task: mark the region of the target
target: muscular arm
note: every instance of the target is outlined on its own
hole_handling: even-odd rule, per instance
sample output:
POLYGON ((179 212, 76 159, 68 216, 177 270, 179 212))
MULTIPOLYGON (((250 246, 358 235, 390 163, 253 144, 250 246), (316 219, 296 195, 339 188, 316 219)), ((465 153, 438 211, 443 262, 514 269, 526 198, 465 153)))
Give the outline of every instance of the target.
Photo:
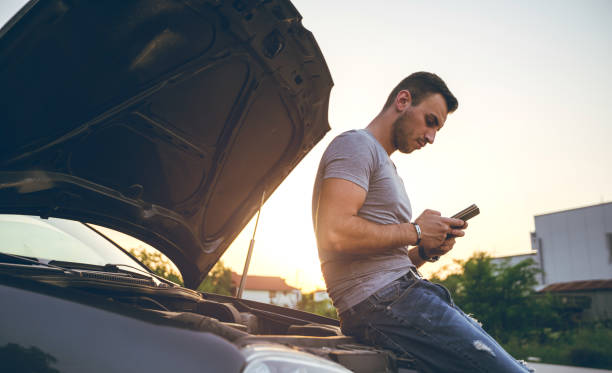
POLYGON ((355 254, 371 254, 401 246, 414 244, 417 240, 416 232, 411 223, 382 225, 374 223, 358 216, 357 213, 365 201, 366 191, 355 183, 341 179, 331 178, 323 180, 315 222, 315 231, 319 247, 329 250, 349 252, 355 254))
MULTIPOLYGON (((413 224, 408 223, 381 225, 362 218, 356 215, 366 199, 366 191, 359 186, 347 180, 336 178, 323 179, 316 213, 315 228, 318 246, 325 249, 356 254, 371 254, 407 245, 414 245, 417 240, 417 234, 413 224)), ((443 247, 447 233, 460 237, 464 234, 462 230, 452 228, 452 226, 463 226, 462 220, 441 217, 437 211, 426 210, 417 220, 422 230, 421 244, 428 249, 443 247)), ((409 257, 417 267, 424 264, 414 247, 409 253, 409 257)))
POLYGON ((413 225, 409 223, 383 225, 371 222, 358 216, 357 213, 365 201, 366 191, 358 185, 346 180, 335 178, 328 178, 322 182, 315 222, 315 231, 319 247, 331 250, 359 254, 371 254, 406 245, 416 244, 417 238, 416 232, 413 225))

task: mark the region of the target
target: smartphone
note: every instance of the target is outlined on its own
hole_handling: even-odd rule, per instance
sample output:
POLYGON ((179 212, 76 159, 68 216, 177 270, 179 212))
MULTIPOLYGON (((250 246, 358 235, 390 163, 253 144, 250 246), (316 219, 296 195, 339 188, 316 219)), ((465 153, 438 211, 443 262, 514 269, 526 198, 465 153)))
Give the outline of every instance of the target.
POLYGON ((480 213, 479 209, 476 204, 472 204, 472 205, 452 216, 452 218, 462 219, 460 220, 466 221, 480 213))

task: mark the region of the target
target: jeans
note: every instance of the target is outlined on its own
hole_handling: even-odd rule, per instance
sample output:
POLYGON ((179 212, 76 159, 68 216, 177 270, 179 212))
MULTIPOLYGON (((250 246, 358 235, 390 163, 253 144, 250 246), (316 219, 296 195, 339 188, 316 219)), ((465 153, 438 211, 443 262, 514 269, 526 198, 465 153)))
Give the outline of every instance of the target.
POLYGON ((418 372, 534 372, 530 368, 513 358, 490 336, 481 327, 479 323, 467 315, 454 304, 447 289, 441 285, 435 284, 421 278, 415 274, 409 273, 403 277, 392 282, 362 302, 341 314, 341 327, 344 334, 353 336, 361 342, 391 350, 400 358, 412 360, 418 372))

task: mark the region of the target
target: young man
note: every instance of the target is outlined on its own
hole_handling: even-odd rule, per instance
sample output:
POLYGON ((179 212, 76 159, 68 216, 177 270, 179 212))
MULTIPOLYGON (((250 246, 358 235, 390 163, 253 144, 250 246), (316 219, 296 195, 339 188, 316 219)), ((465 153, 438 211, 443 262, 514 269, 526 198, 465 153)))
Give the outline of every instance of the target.
MULTIPOLYGON (((343 332, 367 343, 390 349, 402 357, 414 360, 418 369, 423 372, 528 372, 527 368, 509 355, 473 320, 455 306, 446 288, 423 280, 416 269, 428 261, 433 262, 453 248, 456 237, 462 237, 468 224, 460 220, 444 217, 437 211, 425 210, 413 223, 411 205, 403 184, 389 156, 397 150, 407 154, 433 143, 437 133, 444 125, 448 114, 455 110, 459 104, 444 82, 435 74, 419 72, 407 77, 394 88, 382 110, 365 129, 348 131, 335 138, 324 153, 316 177, 313 194, 313 220, 322 270, 330 296, 338 310, 343 332)), ((417 182, 421 175, 410 175, 409 182, 417 182)))

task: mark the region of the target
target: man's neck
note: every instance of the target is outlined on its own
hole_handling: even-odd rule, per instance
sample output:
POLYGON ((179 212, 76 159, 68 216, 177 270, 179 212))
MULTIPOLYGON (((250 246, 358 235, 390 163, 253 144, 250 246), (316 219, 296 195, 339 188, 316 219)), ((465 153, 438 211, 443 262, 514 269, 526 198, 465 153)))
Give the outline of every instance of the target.
POLYGON ((383 147, 389 156, 396 150, 392 140, 393 125, 394 119, 389 114, 389 110, 382 112, 371 121, 365 129, 370 132, 383 147))

